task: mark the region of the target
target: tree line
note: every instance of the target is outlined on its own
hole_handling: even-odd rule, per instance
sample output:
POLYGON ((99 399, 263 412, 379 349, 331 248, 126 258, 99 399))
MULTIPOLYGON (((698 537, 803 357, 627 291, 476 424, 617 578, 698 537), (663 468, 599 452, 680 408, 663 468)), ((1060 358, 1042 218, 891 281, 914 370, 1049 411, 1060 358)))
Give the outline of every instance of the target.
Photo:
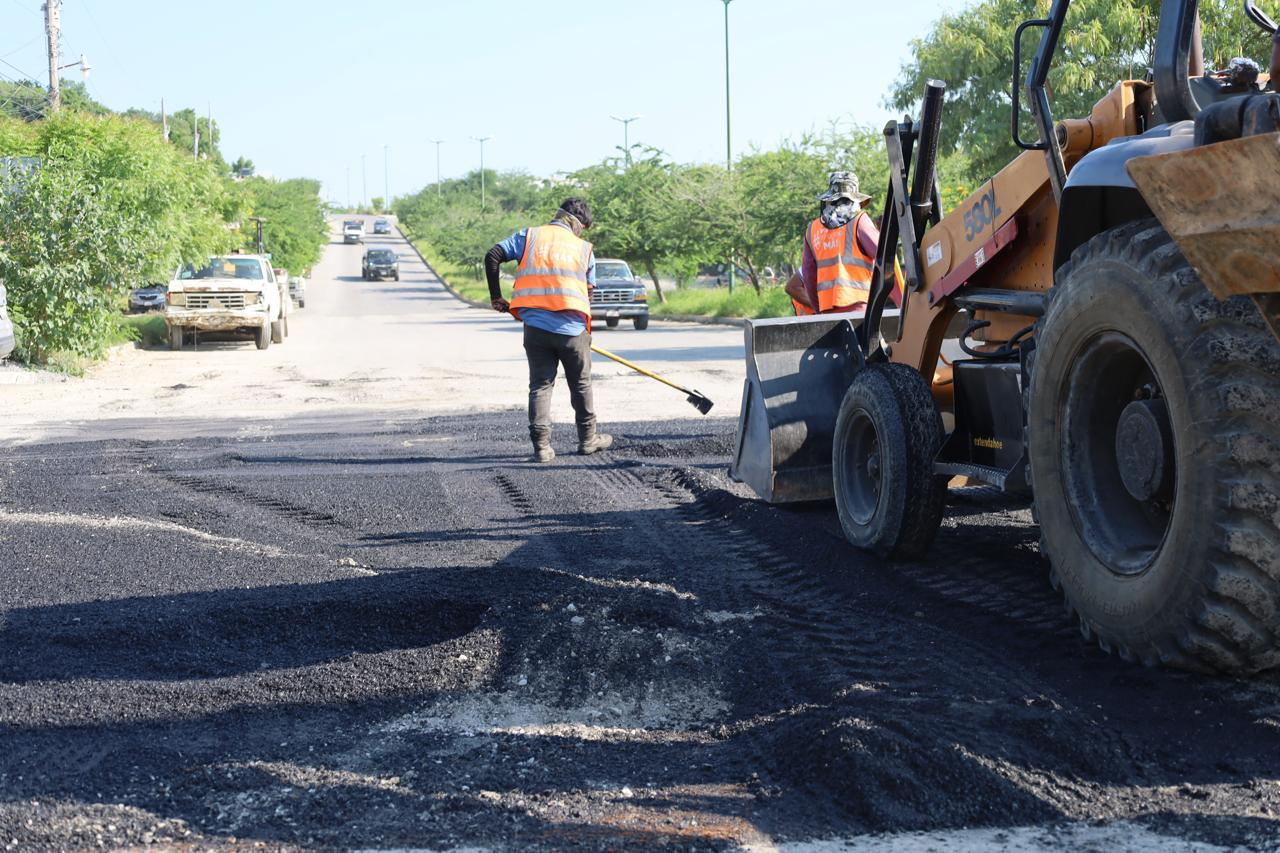
MULTIPOLYGON (((763 286, 763 270, 785 271, 798 262, 803 231, 819 211, 816 199, 832 169, 855 170, 878 216, 889 174, 880 124, 809 134, 771 150, 756 150, 734 161, 732 172, 721 165, 675 163, 660 149, 642 149, 629 159, 621 154, 555 179, 537 179, 522 172, 485 172, 486 205, 480 206, 480 172, 427 187, 393 203, 402 223, 443 258, 478 275, 485 250, 516 229, 544 221, 566 194, 584 195, 593 207, 597 224, 589 234, 600 255, 623 257, 651 278, 662 299, 660 275, 688 281, 700 267, 734 258, 757 291, 763 286)), ((957 13, 940 16, 911 46, 911 54, 884 100, 888 111, 916 112, 927 79, 940 79, 947 85, 939 179, 945 212, 1016 157, 1010 126, 1014 29, 1024 20, 1045 16, 1050 0, 982 0, 957 13)), ((1147 77, 1152 60, 1161 0, 1075 0, 1050 75, 1053 110, 1058 117, 1082 117, 1118 80, 1147 77)), ((1242 0, 1200 0, 1207 68, 1223 68, 1237 55, 1267 63, 1270 38, 1245 18, 1242 0)), ((1037 29, 1024 36, 1024 64, 1034 51, 1037 29)), ((1023 115, 1025 138, 1035 137, 1028 116, 1023 115)))
MULTIPOLYGON (((595 223, 589 234, 598 255, 624 258, 652 281, 659 299, 664 299, 662 278, 688 281, 703 267, 733 258, 757 292, 767 284, 766 270, 788 270, 799 261, 803 231, 819 212, 818 195, 825 191, 831 170, 854 169, 872 198, 881 198, 889 176, 880 133, 866 127, 802 137, 769 151, 756 151, 737 159, 731 173, 722 165, 677 163, 658 149, 639 149, 629 160, 621 154, 555 179, 538 179, 522 172, 485 172, 485 204, 480 203, 480 172, 432 185, 394 202, 394 209, 404 226, 446 260, 480 275, 483 256, 489 247, 518 229, 547 221, 563 197, 580 194, 591 202, 595 223)), ((964 155, 957 153, 943 160, 943 194, 955 201, 967 195, 964 155)))

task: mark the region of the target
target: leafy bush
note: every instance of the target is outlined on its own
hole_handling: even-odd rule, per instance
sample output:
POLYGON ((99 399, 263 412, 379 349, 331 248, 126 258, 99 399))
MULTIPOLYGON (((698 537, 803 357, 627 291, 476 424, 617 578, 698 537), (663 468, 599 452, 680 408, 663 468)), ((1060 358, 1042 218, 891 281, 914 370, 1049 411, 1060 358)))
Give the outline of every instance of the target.
MULTIPOLYGON (((295 274, 300 273, 318 261, 329 236, 318 182, 308 179, 295 179, 280 181, 254 177, 239 183, 238 188, 244 216, 260 216, 264 218, 264 249, 271 254, 273 266, 284 268, 295 274)), ((257 231, 246 217, 242 221, 241 246, 245 251, 253 251, 257 231)))
POLYGON ((166 278, 180 262, 193 261, 229 247, 232 239, 223 222, 228 201, 227 182, 211 164, 186 157, 163 141, 149 122, 66 112, 34 124, 0 117, 0 156, 38 157, 40 167, 31 175, 13 174, 0 189, 0 278, 5 281, 19 339, 19 357, 43 364, 59 351, 92 359, 111 343, 118 295, 123 289, 157 278, 166 278))

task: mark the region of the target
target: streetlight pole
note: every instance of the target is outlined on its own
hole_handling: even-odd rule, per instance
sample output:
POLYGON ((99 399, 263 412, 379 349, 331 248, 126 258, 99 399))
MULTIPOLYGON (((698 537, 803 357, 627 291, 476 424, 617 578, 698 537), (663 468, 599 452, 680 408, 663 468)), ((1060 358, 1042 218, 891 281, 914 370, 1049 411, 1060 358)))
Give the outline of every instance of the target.
MULTIPOLYGON (((732 167, 731 123, 730 99, 729 6, 731 0, 723 0, 724 7, 725 55, 726 124, 726 160, 727 172, 731 177, 732 167)), ((732 256, 729 260, 729 287, 730 293, 734 293, 736 281, 736 261, 732 256)))
POLYGON ((389 145, 384 144, 384 198, 383 213, 390 211, 389 174, 389 145))
POLYGON ((481 208, 484 209, 485 205, 485 178, 484 155, 484 143, 492 138, 492 136, 477 137, 473 136, 472 139, 476 141, 480 144, 480 167, 481 189, 481 208))
POLYGON ((351 192, 350 167, 346 166, 346 205, 349 210, 351 207, 351 192))
POLYGON ((362 189, 361 208, 365 206, 367 198, 367 181, 366 154, 362 154, 361 158, 362 166, 362 189))
POLYGON ((440 139, 434 139, 429 141, 436 146, 437 183, 438 197, 442 197, 441 171, 440 146, 446 140, 440 139))
POLYGON ((624 147, 625 161, 628 167, 631 165, 631 150, 629 142, 629 124, 634 121, 643 117, 638 115, 627 117, 621 117, 614 115, 610 115, 610 118, 621 123, 624 128, 624 147))

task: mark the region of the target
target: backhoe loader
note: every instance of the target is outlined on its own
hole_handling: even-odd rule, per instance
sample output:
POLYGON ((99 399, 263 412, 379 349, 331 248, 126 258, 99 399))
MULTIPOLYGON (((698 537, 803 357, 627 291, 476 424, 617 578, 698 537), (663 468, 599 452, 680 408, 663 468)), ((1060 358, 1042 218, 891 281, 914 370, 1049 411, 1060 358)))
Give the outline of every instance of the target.
MULTIPOLYGON (((771 503, 834 499, 844 535, 856 546, 889 558, 920 559, 932 547, 952 477, 1030 495, 1052 584, 1062 591, 1085 636, 1128 660, 1241 675, 1280 665, 1280 132, 1280 97, 1256 63, 1238 60, 1222 72, 1203 72, 1197 0, 1163 0, 1149 79, 1120 81, 1085 117, 1055 122, 1045 84, 1072 3, 1053 0, 1047 17, 1023 22, 1015 34, 1011 132, 1022 153, 944 217, 934 174, 945 86, 929 82, 918 121, 907 118, 885 126, 890 174, 867 312, 752 322, 746 329, 747 375, 731 473, 771 503), (1022 35, 1041 31, 1022 89, 1039 138, 1025 141, 1020 134, 1022 35), (907 295, 900 310, 886 310, 895 259, 900 262, 907 295), (937 372, 943 341, 956 333, 966 357, 937 372)), ((1273 35, 1277 25, 1250 0, 1244 0, 1249 20, 1273 35)), ((1269 73, 1280 74, 1278 49, 1269 73)))

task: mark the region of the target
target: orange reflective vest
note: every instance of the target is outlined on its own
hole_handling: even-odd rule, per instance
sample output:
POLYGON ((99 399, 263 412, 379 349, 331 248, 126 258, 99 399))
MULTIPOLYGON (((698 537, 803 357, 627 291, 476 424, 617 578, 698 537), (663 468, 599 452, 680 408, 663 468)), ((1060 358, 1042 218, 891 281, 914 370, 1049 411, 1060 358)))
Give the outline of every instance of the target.
POLYGON ((817 313, 812 310, 793 298, 791 300, 793 307, 796 316, 809 316, 817 313))
POLYGON ((874 260, 863 252, 857 241, 858 221, 867 214, 863 211, 852 221, 838 229, 828 229, 818 217, 810 226, 806 238, 815 258, 817 269, 816 287, 819 312, 838 311, 868 301, 874 260))
POLYGON ((555 311, 576 311, 589 318, 591 313, 590 298, 587 275, 592 255, 592 244, 576 236, 567 228, 555 224, 528 228, 524 253, 517 266, 510 312, 518 318, 520 309, 533 308, 555 311))

